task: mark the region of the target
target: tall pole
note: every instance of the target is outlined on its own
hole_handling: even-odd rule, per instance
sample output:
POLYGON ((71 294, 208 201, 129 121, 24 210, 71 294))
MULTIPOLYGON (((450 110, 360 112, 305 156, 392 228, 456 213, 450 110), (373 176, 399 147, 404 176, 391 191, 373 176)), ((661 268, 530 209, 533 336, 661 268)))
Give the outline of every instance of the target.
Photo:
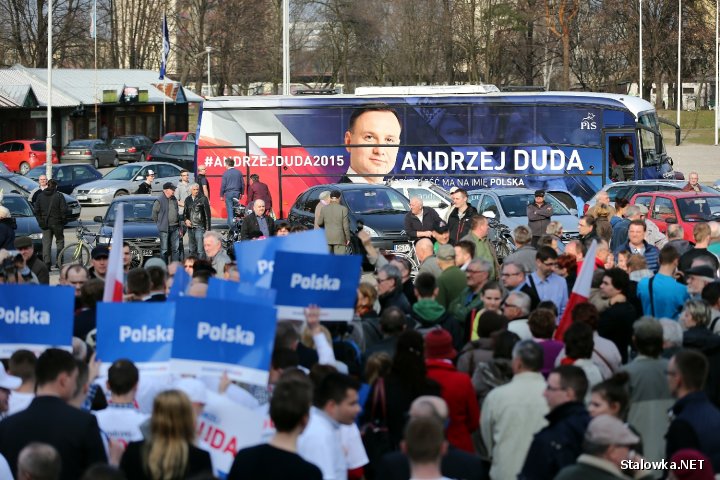
POLYGON ((97 82, 98 79, 97 74, 97 17, 96 12, 97 4, 97 0, 95 0, 93 4, 93 22, 94 52, 94 96, 95 100, 94 109, 96 126, 95 131, 95 138, 98 139, 100 138, 99 132, 98 105, 97 82))
POLYGON ((720 52, 719 48, 720 40, 720 0, 716 0, 716 24, 715 37, 716 57, 715 87, 714 124, 714 143, 717 147, 718 143, 718 99, 720 96, 720 52))
POLYGON ((208 46, 206 47, 207 57, 207 73, 208 93, 208 97, 212 97, 211 76, 211 56, 210 56, 212 49, 212 47, 208 46))
POLYGON ((289 51, 290 47, 289 43, 289 31, 290 27, 289 16, 289 0, 283 0, 283 30, 282 32, 283 36, 282 40, 283 82, 283 95, 290 95, 290 56, 289 51))
POLYGON ((642 0, 639 0, 639 97, 643 99, 643 33, 642 24, 643 26, 642 17, 642 0))
POLYGON ((680 112, 682 100, 682 93, 681 70, 681 54, 682 10, 682 0, 678 0, 679 7, 678 14, 678 41, 677 64, 677 116, 676 123, 680 126, 680 112))
POLYGON ((53 4, 52 0, 48 0, 48 20, 47 31, 48 41, 47 64, 48 89, 47 96, 47 126, 46 149, 46 175, 48 179, 52 178, 52 99, 52 14, 53 4))

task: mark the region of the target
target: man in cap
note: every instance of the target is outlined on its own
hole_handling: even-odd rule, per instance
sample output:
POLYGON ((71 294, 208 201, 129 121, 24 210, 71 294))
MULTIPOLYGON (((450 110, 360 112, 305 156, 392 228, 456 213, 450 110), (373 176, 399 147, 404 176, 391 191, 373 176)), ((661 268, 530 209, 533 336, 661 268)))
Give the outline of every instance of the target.
POLYGON ((451 245, 450 240, 449 226, 446 222, 442 220, 437 220, 433 225, 431 235, 435 242, 434 245, 434 251, 437 255, 438 249, 441 245, 451 245))
POLYGON ((155 172, 152 170, 148 170, 146 174, 145 180, 140 184, 134 194, 152 194, 152 183, 155 178, 155 172))
POLYGON ((450 444, 457 448, 470 453, 474 452, 471 434, 479 428, 479 408, 476 395, 469 376, 465 373, 458 371, 452 362, 458 354, 453 345, 453 338, 449 332, 442 328, 436 328, 429 331, 425 336, 425 360, 428 378, 440 384, 442 388, 442 396, 449 408, 449 416, 450 420, 447 430, 447 438, 450 444))
POLYGON ((40 284, 49 285, 49 270, 45 264, 35 253, 31 238, 29 237, 17 237, 14 242, 15 249, 19 251, 25 261, 26 264, 36 276, 40 284))
POLYGON ((534 202, 529 203, 527 207, 527 214, 529 226, 532 233, 532 243, 535 247, 540 237, 544 235, 551 220, 553 213, 553 209, 551 205, 545 201, 545 190, 537 190, 534 195, 534 202))
POLYGON ((559 480, 568 480, 581 478, 588 479, 627 479, 633 470, 640 470, 639 465, 644 459, 634 454, 633 447, 639 443, 640 439, 620 420, 610 415, 604 414, 591 419, 584 436, 583 454, 578 457, 576 464, 565 467, 554 479, 559 480))
POLYGON ((408 237, 413 241, 418 238, 427 237, 432 237, 432 230, 434 225, 441 220, 438 214, 433 208, 423 206, 423 200, 419 197, 412 197, 410 200, 410 210, 406 215, 404 221, 404 229, 408 237))
MULTIPOLYGON (((686 270, 685 274, 687 286, 687 291, 691 299, 701 299, 702 290, 707 285, 715 280, 715 273, 711 266, 700 265, 686 270)), ((660 295, 664 295, 664 293, 660 293, 660 295)))
POLYGON ((446 310, 453 301, 467 286, 466 274, 455 265, 455 250, 453 246, 449 244, 439 245, 437 256, 438 265, 442 271, 437 281, 438 291, 437 300, 446 310))
POLYGON ((350 241, 349 214, 348 208, 340 204, 341 192, 338 190, 333 190, 330 195, 330 203, 321 210, 319 216, 316 220, 318 226, 324 228, 330 254, 345 254, 350 241))
POLYGON ((9 408, 9 399, 12 393, 12 391, 20 387, 22 383, 22 379, 18 377, 10 375, 6 373, 4 365, 0 361, 0 420, 4 419, 7 415, 9 408))
POLYGON ((163 183, 163 191, 157 198, 152 210, 152 218, 158 228, 160 239, 161 254, 166 264, 172 261, 180 261, 179 242, 179 223, 180 219, 178 203, 174 193, 176 188, 174 184, 170 182, 163 183))
POLYGON ((91 250, 91 266, 88 272, 88 279, 97 278, 104 281, 108 269, 109 249, 106 245, 98 245, 91 250))
POLYGON ((202 193, 199 183, 193 183, 190 188, 190 194, 185 200, 185 208, 183 214, 185 224, 188 229, 188 235, 190 242, 190 254, 201 259, 205 259, 205 253, 203 243, 203 237, 205 232, 211 230, 211 213, 208 199, 202 193))

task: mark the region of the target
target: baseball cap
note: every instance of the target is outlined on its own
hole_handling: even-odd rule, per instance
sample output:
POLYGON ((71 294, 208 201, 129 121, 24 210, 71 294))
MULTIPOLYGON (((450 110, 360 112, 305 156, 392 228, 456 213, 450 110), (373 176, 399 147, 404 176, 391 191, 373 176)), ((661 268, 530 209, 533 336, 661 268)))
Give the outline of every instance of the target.
POLYGON ((639 443, 640 439, 620 420, 610 415, 604 414, 592 419, 587 428, 585 435, 585 440, 597 445, 613 445, 630 446, 639 443))
POLYGON ((448 225, 445 221, 439 220, 434 223, 433 227, 433 231, 434 231, 438 233, 444 233, 449 231, 449 229, 448 225))
POLYGON ((7 374, 5 370, 4 365, 0 361, 0 387, 9 390, 13 390, 18 388, 22 383, 22 379, 18 377, 11 375, 7 374))
POLYGON ((24 236, 23 237, 19 237, 15 239, 14 244, 15 249, 20 249, 25 248, 32 247, 32 241, 30 237, 24 236))
POLYGON ((91 252, 91 256, 93 259, 97 259, 104 256, 105 257, 109 257, 109 249, 107 246, 103 245, 99 245, 95 247, 94 247, 91 252))
POLYGON ((460 188, 456 186, 454 186, 450 188, 449 193, 452 194, 460 188))
POLYGON ((543 190, 536 190, 534 196, 537 197, 544 197, 545 195, 545 191, 543 190))
POLYGON ((181 379, 175 384, 175 388, 185 393, 189 398, 192 403, 207 404, 207 389, 204 383, 195 378, 186 377, 181 379))
POLYGON ((690 275, 699 277, 703 277, 711 280, 715 278, 715 273, 712 267, 704 265, 699 265, 692 268, 688 269, 684 272, 686 276, 690 275))
POLYGON ((455 250, 453 246, 448 244, 444 244, 439 246, 436 256, 438 260, 448 261, 455 259, 455 250))
POLYGON ((148 170, 146 176, 154 176, 155 174, 156 173, 152 170, 148 170))
POLYGON ((333 190, 330 194, 330 198, 340 198, 341 196, 341 192, 338 190, 333 190))
POLYGON ((163 190, 167 189, 176 190, 176 186, 171 182, 167 182, 163 184, 163 190))

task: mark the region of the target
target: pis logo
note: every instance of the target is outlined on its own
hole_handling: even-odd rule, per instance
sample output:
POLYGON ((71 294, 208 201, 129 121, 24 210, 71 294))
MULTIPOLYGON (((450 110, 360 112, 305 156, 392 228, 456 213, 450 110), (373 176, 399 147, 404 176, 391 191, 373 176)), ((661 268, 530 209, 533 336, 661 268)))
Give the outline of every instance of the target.
POLYGON ((588 115, 584 118, 583 119, 580 124, 580 129, 583 130, 596 130, 597 128, 597 124, 595 120, 595 114, 593 113, 588 113, 588 115))

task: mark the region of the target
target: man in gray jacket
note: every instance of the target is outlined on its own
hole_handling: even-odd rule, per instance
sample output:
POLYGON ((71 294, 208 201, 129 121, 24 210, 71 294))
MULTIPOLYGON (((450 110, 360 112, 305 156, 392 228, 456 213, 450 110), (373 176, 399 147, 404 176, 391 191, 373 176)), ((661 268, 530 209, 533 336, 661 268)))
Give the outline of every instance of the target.
POLYGON ((179 223, 180 217, 178 203, 174 195, 176 189, 175 185, 170 182, 166 182, 163 186, 163 193, 159 195, 157 200, 153 206, 152 217, 158 228, 159 232, 161 248, 161 255, 167 264, 173 261, 180 261, 179 242, 179 223), (168 258, 171 253, 171 259, 168 258))
POLYGON ((535 198, 534 202, 529 204, 527 208, 527 215, 530 229, 532 233, 532 246, 536 247, 540 237, 546 234, 547 227, 551 221, 553 210, 552 206, 549 203, 545 202, 545 190, 537 190, 535 193, 535 198))
POLYGON ((337 190, 333 190, 330 195, 330 203, 320 211, 319 216, 316 220, 319 227, 324 227, 330 254, 345 254, 350 241, 349 214, 348 208, 340 204, 341 192, 337 190))

